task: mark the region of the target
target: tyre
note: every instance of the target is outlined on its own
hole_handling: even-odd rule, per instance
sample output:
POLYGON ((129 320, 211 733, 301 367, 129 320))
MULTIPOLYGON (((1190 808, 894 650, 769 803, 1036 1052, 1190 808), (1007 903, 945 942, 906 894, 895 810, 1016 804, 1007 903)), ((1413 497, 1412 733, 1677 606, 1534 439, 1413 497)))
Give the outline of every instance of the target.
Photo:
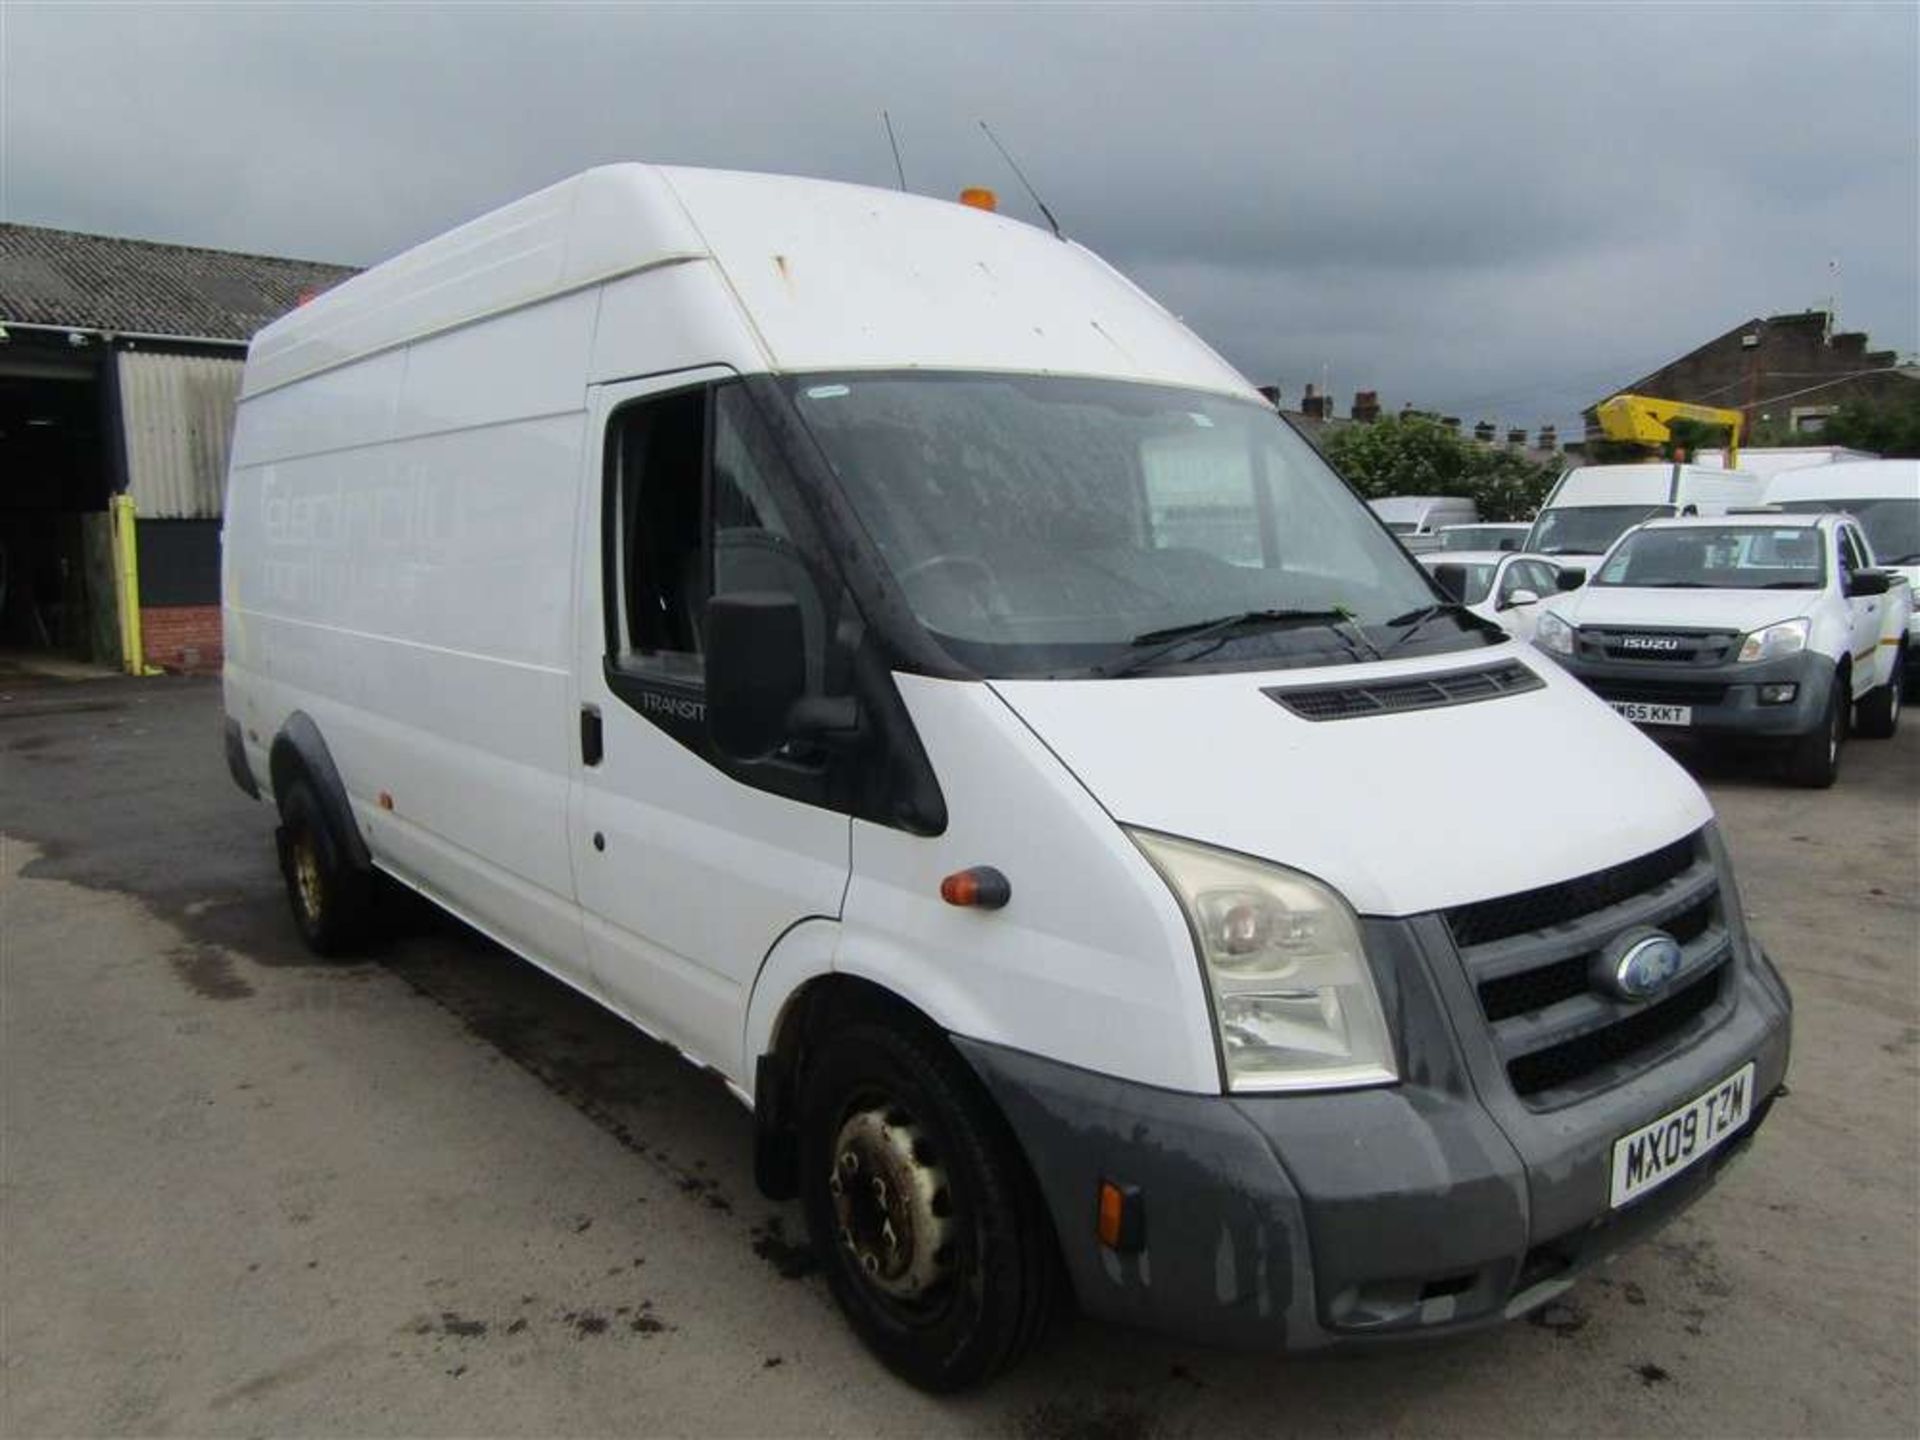
POLYGON ((1857 730, 1862 737, 1877 739, 1891 738, 1896 732, 1903 704, 1904 688, 1906 683, 1904 655, 1897 655, 1888 682, 1872 691, 1859 704, 1857 711, 1857 730))
POLYGON ((1794 741, 1788 754, 1787 769, 1794 783, 1810 788, 1830 788, 1836 780, 1842 751, 1847 735, 1847 721, 1851 706, 1848 697, 1850 680, 1844 671, 1834 678, 1828 705, 1821 726, 1794 741))
POLYGON ((365 939, 370 929, 374 897, 373 876, 348 864, 341 845, 328 823, 309 781, 300 777, 291 782, 281 802, 282 823, 278 834, 281 868, 293 917, 307 948, 326 958, 341 955, 365 939))
POLYGON ((1016 1142, 977 1079, 944 1038, 902 1015, 855 1018, 836 1027, 816 1046, 802 1079, 799 1124, 801 1190, 809 1228, 834 1297, 863 1341, 893 1373, 927 1392, 953 1392, 980 1383, 1020 1359, 1043 1331, 1061 1287, 1061 1271, 1050 1223, 1016 1142))

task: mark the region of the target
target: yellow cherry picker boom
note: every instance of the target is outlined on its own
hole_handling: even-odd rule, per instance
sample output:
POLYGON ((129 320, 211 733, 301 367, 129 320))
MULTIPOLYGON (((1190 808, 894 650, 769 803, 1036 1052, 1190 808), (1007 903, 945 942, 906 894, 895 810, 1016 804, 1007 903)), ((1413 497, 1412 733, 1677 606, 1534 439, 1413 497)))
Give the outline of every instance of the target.
POLYGON ((1728 432, 1725 465, 1727 469, 1737 468, 1743 416, 1741 410, 1716 407, 1621 392, 1597 406, 1595 412, 1601 431, 1608 439, 1655 447, 1665 446, 1671 439, 1670 421, 1679 420, 1726 428, 1728 432))

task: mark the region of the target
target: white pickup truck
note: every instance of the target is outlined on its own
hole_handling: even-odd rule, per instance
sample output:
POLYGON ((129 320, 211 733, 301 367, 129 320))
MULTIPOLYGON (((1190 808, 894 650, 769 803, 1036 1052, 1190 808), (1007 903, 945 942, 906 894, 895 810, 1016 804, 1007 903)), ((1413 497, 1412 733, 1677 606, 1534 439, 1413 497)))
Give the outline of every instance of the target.
POLYGON ((1851 515, 1773 513, 1651 520, 1625 533, 1610 550, 1585 588, 1553 599, 1539 619, 1534 642, 1634 723, 1657 730, 1769 738, 1785 742, 1790 776, 1817 788, 1832 785, 1849 730, 1877 739, 1893 735, 1901 709, 1905 638, 1914 603, 1905 577, 1877 566, 1863 531, 1851 515))

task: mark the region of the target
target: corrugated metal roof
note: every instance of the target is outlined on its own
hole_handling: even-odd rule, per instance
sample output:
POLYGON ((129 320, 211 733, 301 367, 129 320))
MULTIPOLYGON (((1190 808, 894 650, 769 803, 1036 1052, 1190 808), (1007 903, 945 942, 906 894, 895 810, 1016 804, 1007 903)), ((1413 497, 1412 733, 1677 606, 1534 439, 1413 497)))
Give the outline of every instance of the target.
POLYGON ((239 358, 124 351, 116 355, 128 468, 128 491, 141 518, 214 518, 220 516, 232 431, 243 366, 239 358))
POLYGON ((150 242, 0 222, 0 321, 245 342, 261 327, 296 307, 303 294, 326 289, 358 272, 351 267, 150 242))

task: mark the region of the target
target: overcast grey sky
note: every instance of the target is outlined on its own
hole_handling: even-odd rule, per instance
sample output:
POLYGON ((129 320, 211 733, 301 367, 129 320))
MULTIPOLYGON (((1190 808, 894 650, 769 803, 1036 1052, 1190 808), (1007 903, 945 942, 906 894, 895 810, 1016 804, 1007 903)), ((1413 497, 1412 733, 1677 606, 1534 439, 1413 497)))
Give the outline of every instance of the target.
POLYGON ((1840 322, 1908 355, 1920 342, 1920 6, 1813 4, 1722 6, 611 6, 96 6, 0 0, 0 215, 9 220, 364 265, 579 168, 624 158, 783 171, 891 185, 894 172, 878 114, 891 109, 912 189, 950 196, 966 183, 993 185, 1010 214, 1038 218, 975 125, 984 116, 1011 147, 1069 232, 1120 265, 1260 383, 1282 382, 1289 400, 1326 374, 1343 406, 1357 387, 1475 419, 1568 425, 1583 404, 1753 315, 1821 306, 1838 291, 1840 322))

